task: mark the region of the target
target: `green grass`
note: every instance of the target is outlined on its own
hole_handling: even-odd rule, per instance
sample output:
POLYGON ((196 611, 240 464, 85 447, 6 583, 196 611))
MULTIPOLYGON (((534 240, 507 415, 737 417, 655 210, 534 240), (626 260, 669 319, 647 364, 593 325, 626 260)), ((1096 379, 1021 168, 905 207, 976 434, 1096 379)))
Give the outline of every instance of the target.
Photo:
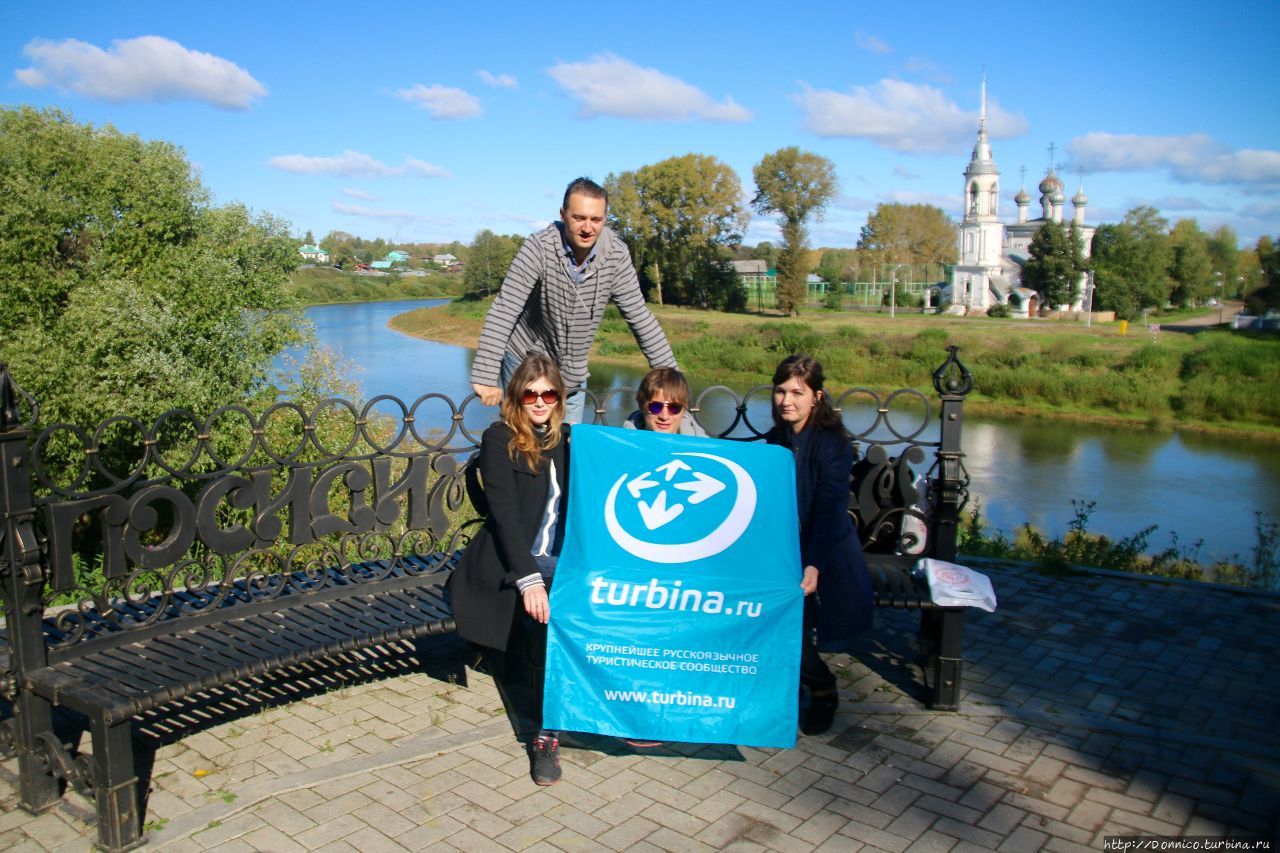
POLYGON ((430 271, 425 277, 405 277, 396 275, 380 276, 358 275, 329 267, 299 268, 292 275, 286 292, 296 306, 338 303, 429 298, 459 295, 461 288, 461 276, 430 271))

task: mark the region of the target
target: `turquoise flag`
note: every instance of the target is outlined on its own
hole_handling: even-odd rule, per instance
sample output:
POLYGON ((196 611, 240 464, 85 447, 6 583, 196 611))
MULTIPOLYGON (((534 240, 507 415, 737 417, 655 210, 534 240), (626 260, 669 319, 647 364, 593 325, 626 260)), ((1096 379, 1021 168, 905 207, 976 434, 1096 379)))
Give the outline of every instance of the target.
POLYGON ((564 544, 553 581, 543 724, 548 728, 657 740, 790 747, 795 744, 802 607, 793 454, 775 446, 585 425, 571 429, 569 499, 564 544))

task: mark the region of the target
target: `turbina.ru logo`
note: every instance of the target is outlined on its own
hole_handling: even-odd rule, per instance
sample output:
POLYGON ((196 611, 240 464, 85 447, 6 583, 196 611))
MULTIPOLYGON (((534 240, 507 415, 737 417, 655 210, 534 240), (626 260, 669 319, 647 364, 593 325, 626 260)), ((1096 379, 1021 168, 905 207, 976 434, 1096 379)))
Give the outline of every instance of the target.
POLYGON ((757 487, 746 470, 734 461, 715 454, 695 452, 678 452, 668 462, 643 472, 622 474, 609 491, 604 508, 606 528, 617 544, 630 554, 651 562, 668 564, 690 562, 718 554, 731 546, 746 530, 754 514, 757 502, 757 487))

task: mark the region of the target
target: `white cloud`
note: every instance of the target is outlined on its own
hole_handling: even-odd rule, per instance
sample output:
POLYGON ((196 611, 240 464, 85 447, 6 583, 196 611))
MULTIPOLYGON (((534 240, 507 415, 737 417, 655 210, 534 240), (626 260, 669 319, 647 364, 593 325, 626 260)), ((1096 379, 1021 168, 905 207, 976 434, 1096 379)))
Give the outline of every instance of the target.
POLYGON ((444 168, 412 157, 406 157, 404 167, 406 174, 422 177, 433 178, 452 178, 453 174, 444 168))
MULTIPOLYGON (((858 86, 845 93, 803 87, 805 91, 792 97, 803 111, 806 128, 821 136, 863 138, 889 149, 904 152, 951 152, 971 144, 977 129, 978 117, 975 112, 963 110, 935 87, 884 78, 873 86, 858 86)), ((1026 132, 1027 123, 1020 114, 1006 112, 994 100, 988 99, 987 131, 992 138, 1013 137, 1026 132)))
POLYGON ((473 95, 461 89, 439 85, 426 86, 422 84, 416 84, 409 88, 397 90, 397 96, 426 110, 436 119, 464 119, 480 117, 483 111, 479 102, 473 95))
POLYGON ((637 119, 671 121, 704 120, 722 122, 747 122, 753 115, 729 97, 718 103, 698 88, 654 68, 645 68, 611 54, 601 54, 585 62, 556 64, 547 73, 578 103, 580 117, 610 116, 637 119))
POLYGON ((861 31, 857 31, 854 36, 854 40, 857 47, 867 52, 879 54, 886 54, 892 52, 892 48, 888 44, 878 37, 861 31))
POLYGON ((344 188, 339 191, 348 197, 366 201, 376 201, 381 199, 374 194, 358 188, 344 188))
POLYGON ((298 154, 283 155, 270 158, 266 163, 280 170, 293 173, 347 177, 379 178, 409 175, 420 177, 452 177, 451 173, 441 167, 407 156, 402 166, 392 166, 362 152, 347 149, 337 156, 314 156, 298 154))
POLYGON ((897 165, 893 171, 893 175, 908 180, 919 180, 921 176, 902 165, 897 165))
POLYGON ((1089 172, 1167 171, 1177 181, 1219 184, 1238 184, 1280 187, 1280 151, 1249 149, 1233 150, 1204 133, 1179 136, 1150 136, 1093 132, 1071 141, 1068 151, 1078 166, 1089 172))
POLYGON ((367 218, 395 221, 410 221, 415 219, 415 214, 405 210, 381 209, 372 208, 361 205, 355 205, 335 200, 331 203, 334 210, 340 213, 367 218))
POLYGON ((453 217, 424 215, 401 209, 377 208, 350 204, 333 199, 332 206, 336 212, 347 215, 389 222, 399 227, 417 228, 430 227, 455 229, 459 221, 453 217))
POLYGON ((487 70, 481 69, 477 73, 481 80, 488 85, 500 88, 509 88, 513 89, 518 88, 518 84, 517 80, 514 76, 507 74, 493 74, 487 70))
POLYGON ((208 53, 188 49, 176 42, 160 36, 143 36, 125 40, 114 40, 108 50, 72 38, 57 42, 37 38, 26 45, 23 52, 34 64, 30 67, 17 70, 14 75, 20 83, 35 88, 53 87, 86 96, 115 102, 197 100, 228 110, 246 110, 254 100, 267 94, 266 88, 241 67, 230 61, 208 53))

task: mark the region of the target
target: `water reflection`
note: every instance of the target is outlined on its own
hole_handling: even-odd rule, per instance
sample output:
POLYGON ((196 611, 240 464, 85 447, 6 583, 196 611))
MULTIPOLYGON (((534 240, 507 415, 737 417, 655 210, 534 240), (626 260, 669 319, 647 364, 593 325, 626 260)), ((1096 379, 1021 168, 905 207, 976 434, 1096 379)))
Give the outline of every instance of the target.
MULTIPOLYGON (((1280 519, 1280 445, 1214 436, 1157 432, 1046 419, 966 418, 964 426, 965 465, 972 479, 971 493, 994 526, 1011 532, 1028 521, 1054 534, 1062 534, 1072 517, 1072 499, 1097 502, 1089 529, 1120 538, 1155 523, 1160 526, 1150 545, 1156 550, 1169 544, 1169 531, 1177 531, 1183 544, 1204 538, 1201 558, 1245 556, 1256 542, 1254 511, 1260 509, 1269 520, 1280 519)), ((410 404, 424 394, 446 395, 459 405, 470 395, 471 350, 402 336, 387 329, 387 322, 396 314, 445 300, 413 301, 313 307, 305 312, 315 324, 318 341, 351 362, 364 393, 391 394, 410 404)), ((605 410, 606 423, 618 425, 635 408, 633 395, 618 389, 635 389, 644 371, 593 364, 588 386, 605 410)), ((691 387, 701 408, 699 418, 710 431, 720 432, 739 418, 736 396, 721 390, 706 391, 710 384, 691 375, 691 387)), ((893 399, 887 425, 882 419, 873 433, 878 438, 914 432, 924 418, 925 405, 911 394, 893 399)), ((771 424, 769 388, 763 386, 747 396, 734 436, 766 431, 771 424)), ((422 433, 451 426, 454 410, 439 396, 427 396, 416 405, 415 424, 422 433)), ((843 400, 846 425, 859 434, 876 425, 879 414, 872 398, 854 393, 843 400)), ((476 437, 497 416, 497 410, 472 400, 463 409, 460 422, 476 437)), ((924 439, 936 442, 936 403, 930 401, 924 439)), ((401 418, 402 408, 388 400, 376 405, 377 412, 401 418)))

